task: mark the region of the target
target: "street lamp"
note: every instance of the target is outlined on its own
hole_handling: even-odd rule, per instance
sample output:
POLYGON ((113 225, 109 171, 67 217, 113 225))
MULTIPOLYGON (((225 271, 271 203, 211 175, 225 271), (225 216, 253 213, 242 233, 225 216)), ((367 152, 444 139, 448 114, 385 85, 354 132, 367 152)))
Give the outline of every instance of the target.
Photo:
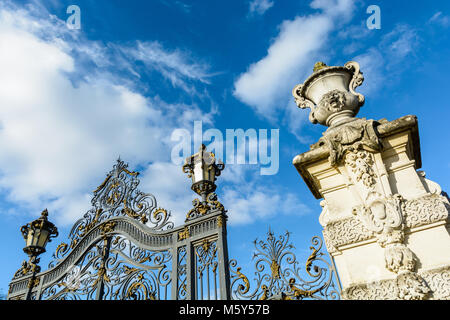
POLYGON ((41 214, 41 217, 21 227, 21 231, 26 243, 26 247, 22 250, 29 256, 29 263, 24 267, 32 271, 32 276, 29 283, 26 300, 30 299, 32 289, 36 284, 36 274, 40 271, 40 267, 36 264, 39 262, 38 256, 46 251, 45 248, 48 242, 50 242, 52 238, 58 236, 58 231, 55 225, 47 220, 49 210, 45 209, 41 214))
POLYGON ((22 226, 21 231, 26 243, 26 247, 22 250, 31 257, 35 256, 36 257, 46 251, 45 248, 47 243, 51 241, 51 238, 58 236, 58 231, 54 224, 48 221, 48 210, 46 209, 41 213, 41 217, 26 225, 22 226))
POLYGON ((202 197, 202 201, 206 203, 206 198, 210 193, 215 191, 216 187, 215 182, 216 178, 226 166, 219 160, 217 164, 214 153, 206 151, 206 146, 202 144, 198 153, 186 158, 185 163, 183 166, 183 171, 188 174, 188 178, 192 178, 192 184, 191 189, 202 197))

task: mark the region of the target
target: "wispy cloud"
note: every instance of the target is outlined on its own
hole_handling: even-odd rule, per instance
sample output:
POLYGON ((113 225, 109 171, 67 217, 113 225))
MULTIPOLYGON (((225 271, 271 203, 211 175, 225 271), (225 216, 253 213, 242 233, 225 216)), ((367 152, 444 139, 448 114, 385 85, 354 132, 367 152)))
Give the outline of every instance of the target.
MULTIPOLYGON (((260 116, 274 122, 280 118, 287 105, 291 105, 291 89, 310 72, 315 61, 326 45, 328 36, 339 24, 348 20, 352 15, 354 5, 352 0, 313 0, 310 5, 313 9, 317 9, 318 13, 303 16, 299 16, 292 20, 283 21, 279 27, 280 32, 268 49, 265 57, 249 66, 247 71, 241 74, 234 84, 234 94, 236 98, 248 105, 260 116)), ((292 132, 298 122, 289 115, 287 121, 292 132)))
POLYGON ((170 211, 172 215, 171 221, 176 225, 180 225, 184 223, 187 214, 190 209, 192 209, 192 201, 195 197, 195 195, 190 189, 190 180, 182 171, 180 167, 170 162, 159 161, 161 162, 155 162, 147 166, 142 173, 141 183, 139 187, 141 191, 147 191, 152 193, 156 198, 158 202, 158 206, 166 209, 170 211))
POLYGON ((268 0, 252 0, 249 4, 249 14, 250 16, 257 15, 262 15, 274 5, 274 1, 268 0))
POLYGON ((362 53, 354 57, 352 60, 358 61, 364 74, 366 80, 361 88, 361 92, 368 94, 380 89, 384 84, 395 80, 405 69, 404 61, 407 56, 410 59, 408 64, 413 64, 416 52, 421 43, 421 38, 418 30, 407 24, 397 24, 392 31, 383 36, 376 46, 372 46, 368 48, 362 53), (387 73, 390 76, 386 77, 387 73))
POLYGON ((450 25, 450 20, 449 16, 445 15, 440 11, 437 11, 428 21, 428 23, 433 23, 438 24, 444 27, 449 27, 450 25))
POLYGON ((390 59, 394 59, 396 60, 392 63, 396 63, 404 58, 408 55, 414 54, 414 53, 418 47, 420 40, 418 33, 416 29, 409 25, 403 24, 398 24, 392 31, 385 35, 380 43, 380 48, 386 52, 389 55, 390 59))
MULTIPOLYGON (((212 77, 207 66, 198 62, 183 51, 166 49, 159 42, 137 42, 129 45, 88 41, 79 33, 67 33, 64 23, 56 18, 49 22, 47 13, 35 7, 31 10, 19 9, 13 5, 0 5, 0 46, 9 48, 0 52, 0 106, 0 183, 1 195, 13 205, 12 214, 27 212, 38 215, 44 207, 50 210, 54 220, 61 227, 71 224, 89 209, 92 192, 100 183, 119 155, 134 167, 142 167, 139 190, 152 193, 157 197, 158 205, 171 211, 176 224, 182 224, 195 194, 189 189, 190 181, 170 159, 172 143, 169 139, 174 128, 191 128, 193 120, 201 120, 206 124, 213 125, 213 117, 217 110, 215 103, 210 101, 210 111, 205 110, 205 100, 200 106, 192 102, 167 103, 157 95, 147 96, 138 90, 139 86, 135 84, 143 75, 133 62, 137 61, 163 75, 175 87, 207 85, 212 77)), ((223 176, 222 202, 228 207, 232 223, 252 223, 256 219, 270 217, 277 211, 286 213, 302 209, 301 201, 295 195, 261 186, 257 169, 231 165, 223 176), (261 200, 269 194, 270 206, 261 206, 261 200), (236 184, 249 186, 236 194, 236 184), (258 202, 258 207, 250 208, 258 202)))
MULTIPOLYGON (((0 187, 3 192, 2 196, 14 204, 16 212, 29 212, 37 214, 47 207, 56 218, 57 223, 65 225, 79 218, 89 207, 90 192, 97 186, 119 155, 128 160, 132 166, 169 162, 171 144, 169 137, 173 129, 189 125, 193 118, 211 123, 211 116, 194 103, 167 104, 159 96, 147 97, 134 88, 128 75, 111 69, 111 64, 116 63, 113 46, 87 40, 78 32, 67 31, 64 22, 49 14, 40 7, 19 8, 9 2, 3 2, 0 6, 0 47, 9 49, 0 51, 0 106, 0 149, 0 187)), ((194 62, 191 66, 180 51, 175 50, 168 52, 158 43, 141 43, 134 48, 137 54, 145 51, 149 56, 138 57, 168 77, 170 73, 186 82, 190 80, 202 83, 208 83, 206 70, 194 62)), ((156 165, 146 171, 157 170, 156 165)), ((179 84, 174 79, 173 86, 179 84)))
MULTIPOLYGON (((177 49, 172 51, 164 48, 160 43, 155 41, 151 42, 145 42, 137 41, 135 45, 131 46, 114 46, 128 59, 132 60, 134 66, 136 61, 142 62, 146 67, 159 72, 175 87, 183 88, 188 93, 194 88, 190 83, 192 81, 198 81, 205 84, 209 84, 211 79, 215 74, 210 73, 208 65, 199 63, 186 52, 183 52, 177 49)), ((135 70, 136 74, 140 73, 135 70)))
POLYGON ((251 223, 257 221, 267 220, 275 216, 288 215, 303 215, 311 213, 311 209, 302 203, 301 199, 293 193, 287 192, 275 191, 268 186, 258 186, 254 185, 252 190, 244 193, 238 190, 229 188, 224 188, 222 201, 228 210, 229 222, 232 225, 238 225, 251 223))
POLYGON ((175 7, 181 10, 186 14, 191 13, 192 7, 192 5, 188 4, 178 0, 174 1, 159 0, 161 3, 169 7, 175 7))

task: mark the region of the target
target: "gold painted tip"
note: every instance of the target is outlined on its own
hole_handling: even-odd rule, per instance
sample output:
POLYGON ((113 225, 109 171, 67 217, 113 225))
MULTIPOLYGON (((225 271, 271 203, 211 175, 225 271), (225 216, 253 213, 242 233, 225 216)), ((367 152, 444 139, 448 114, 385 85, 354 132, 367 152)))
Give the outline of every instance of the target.
POLYGON ((315 63, 314 67, 313 72, 315 72, 322 69, 327 67, 327 65, 323 62, 318 62, 316 63, 315 63))
POLYGON ((41 214, 42 217, 48 217, 48 210, 47 209, 43 210, 43 212, 41 214))

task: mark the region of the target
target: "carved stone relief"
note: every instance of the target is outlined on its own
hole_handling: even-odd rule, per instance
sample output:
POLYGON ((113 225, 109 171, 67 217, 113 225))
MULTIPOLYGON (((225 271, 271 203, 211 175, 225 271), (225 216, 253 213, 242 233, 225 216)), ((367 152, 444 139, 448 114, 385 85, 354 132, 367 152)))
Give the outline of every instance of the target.
MULTIPOLYGON (((385 280, 372 284, 363 284, 351 287, 346 290, 349 297, 363 297, 373 299, 426 299, 433 294, 431 285, 417 271, 418 259, 405 243, 405 233, 414 227, 448 219, 450 204, 440 195, 441 191, 439 185, 425 178, 425 173, 417 172, 427 194, 419 199, 406 200, 392 188, 387 176, 387 170, 380 153, 383 148, 381 137, 390 133, 394 134, 402 130, 417 130, 417 123, 408 118, 393 123, 354 118, 364 103, 364 96, 355 92, 355 88, 361 85, 364 79, 357 63, 349 62, 343 67, 329 67, 322 63, 316 65, 313 73, 304 83, 294 87, 293 94, 299 108, 311 108, 310 117, 311 123, 319 123, 329 127, 317 143, 311 145, 310 157, 318 154, 325 155, 324 149, 329 153, 328 162, 343 176, 346 186, 358 204, 352 208, 353 217, 347 217, 337 220, 339 216, 332 217, 326 202, 334 197, 327 198, 320 204, 323 208, 319 221, 324 228, 323 233, 325 242, 330 253, 338 252, 343 246, 368 240, 375 239, 383 251, 385 268, 392 273, 393 280, 385 280), (400 127, 407 120, 409 126, 400 127)), ((311 175, 307 166, 311 165, 311 159, 297 156, 294 160, 294 164, 310 187, 312 185, 317 198, 324 196, 319 189, 321 185, 313 179, 322 179, 311 175)), ((416 164, 420 167, 420 156, 415 155, 416 164)))
POLYGON ((425 298, 429 299, 450 300, 450 267, 438 268, 417 273, 411 272, 404 272, 395 279, 391 279, 362 284, 357 284, 349 287, 344 290, 342 297, 349 300, 393 300, 397 299, 410 300, 419 300, 425 298))
MULTIPOLYGON (((437 195, 428 195, 417 199, 402 201, 404 227, 409 229, 441 221, 448 220, 449 212, 446 206, 446 201, 445 197, 437 195)), ((374 238, 376 234, 367 229, 359 219, 356 216, 344 219, 323 224, 324 229, 323 232, 325 242, 327 245, 327 250, 331 253, 337 252, 339 247, 356 243, 374 238)))

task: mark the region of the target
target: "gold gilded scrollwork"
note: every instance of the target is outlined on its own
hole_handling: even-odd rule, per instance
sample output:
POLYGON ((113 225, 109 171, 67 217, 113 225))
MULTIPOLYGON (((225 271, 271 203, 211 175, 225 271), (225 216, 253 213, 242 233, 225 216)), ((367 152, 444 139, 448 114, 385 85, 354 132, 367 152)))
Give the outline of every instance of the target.
POLYGON ((120 196, 121 195, 117 192, 117 188, 120 186, 120 182, 118 181, 116 181, 109 186, 108 190, 113 190, 112 194, 107 198, 106 203, 113 206, 119 200, 120 196))
POLYGON ((186 239, 189 238, 190 234, 189 232, 189 228, 187 227, 186 226, 183 230, 178 233, 178 240, 181 241, 186 239))
POLYGON ((93 191, 94 195, 96 193, 105 187, 111 177, 111 174, 109 174, 99 187, 95 190, 93 191))
POLYGON ((320 250, 322 246, 322 242, 319 237, 313 237, 311 241, 312 242, 311 253, 305 264, 306 270, 313 280, 305 279, 301 276, 302 268, 295 256, 296 255, 289 250, 295 247, 289 241, 289 233, 287 230, 284 236, 275 237, 273 233, 269 230, 266 241, 254 241, 256 251, 253 255, 253 259, 257 258, 255 264, 256 270, 255 285, 250 284, 247 277, 241 273, 241 268, 237 266, 237 260, 230 260, 230 274, 233 299, 252 300, 250 299, 269 300, 292 300, 332 298, 333 299, 339 298, 340 294, 334 283, 335 269, 327 260, 323 258, 323 254, 320 250), (248 289, 253 286, 253 291, 248 289), (233 291, 233 287, 238 289, 233 291))
MULTIPOLYGON (((148 219, 145 214, 146 213, 139 214, 135 211, 127 206, 127 201, 125 198, 123 201, 124 207, 122 210, 123 213, 128 216, 134 219, 139 219, 143 224, 147 223, 148 219)), ((138 208, 142 209, 142 204, 138 204, 138 208)), ((163 209, 158 209, 157 211, 160 210, 165 210, 163 209)), ((155 215, 156 211, 155 211, 154 215, 155 215)))
POLYGON ((165 220, 169 215, 169 214, 166 209, 161 208, 157 208, 153 213, 153 218, 156 220, 165 220))
POLYGON ((261 288, 262 292, 263 290, 261 297, 260 296, 259 300, 267 300, 269 295, 269 290, 267 286, 266 285, 262 285, 261 288))
POLYGON ((17 270, 14 276, 14 279, 19 277, 24 276, 30 273, 39 273, 41 269, 39 265, 38 264, 40 260, 39 258, 33 257, 27 262, 28 261, 23 261, 21 268, 17 270))
POLYGON ((137 176, 141 173, 137 172, 131 172, 127 169, 126 168, 122 168, 123 171, 132 176, 138 177, 137 176))
POLYGON ((98 270, 95 281, 92 283, 92 287, 96 286, 99 282, 100 281, 102 280, 108 283, 111 281, 108 275, 107 276, 106 268, 103 262, 102 264, 98 270))
POLYGON ((132 273, 137 272, 139 269, 126 266, 124 266, 124 270, 127 275, 131 274, 132 273))
POLYGON ((40 278, 33 278, 31 279, 30 279, 27 286, 31 289, 38 286, 40 282, 40 278))
MULTIPOLYGON (((109 180, 112 176, 112 174, 108 174, 104 181, 102 183, 97 189, 92 192, 95 193, 96 193, 105 187, 109 181, 109 180)), ((117 175, 120 174, 121 171, 123 171, 132 176, 137 177, 139 174, 139 172, 131 172, 127 169, 123 167, 121 167, 119 173, 118 171, 117 175)), ((114 184, 110 187, 111 188, 112 188, 114 184)), ((115 188, 117 186, 116 184, 115 188)))
MULTIPOLYGON (((78 229, 80 233, 79 238, 81 238, 85 236, 89 231, 93 229, 98 222, 100 216, 103 211, 101 208, 96 211, 96 214, 94 218, 89 224, 85 225, 80 225, 78 228, 78 229)), ((71 244, 71 248, 72 248, 76 245, 76 241, 75 243, 71 244)))
POLYGON ((106 222, 101 225, 100 224, 101 235, 104 236, 109 233, 113 231, 114 231, 115 228, 117 224, 117 222, 113 221, 108 221, 110 222, 106 222))
POLYGON ((134 282, 128 289, 125 298, 137 300, 137 292, 141 289, 142 289, 144 298, 144 300, 156 300, 155 295, 151 292, 152 288, 150 285, 150 290, 147 289, 143 282, 144 278, 143 274, 139 274, 137 278, 137 282, 134 282))
POLYGON ((210 248, 211 244, 211 242, 206 239, 203 239, 202 243, 202 247, 205 254, 207 254, 210 248))
POLYGON ((327 65, 323 62, 318 62, 316 63, 315 64, 313 69, 313 73, 314 72, 318 71, 327 67, 327 65))
POLYGON ((222 216, 218 216, 217 219, 217 225, 220 229, 224 224, 224 217, 222 216))
POLYGON ((244 282, 244 285, 240 284, 239 287, 238 287, 242 294, 246 294, 249 290, 250 288, 250 284, 248 279, 242 272, 241 274, 241 269, 239 266, 234 273, 244 282))
POLYGON ((312 247, 309 248, 313 251, 312 252, 311 254, 308 258, 305 265, 307 273, 311 276, 315 276, 309 271, 311 271, 312 263, 316 260, 318 251, 316 248, 312 247))
POLYGON ((224 210, 224 206, 218 201, 218 198, 216 194, 214 193, 212 193, 207 196, 207 202, 210 204, 211 208, 211 209, 218 210, 224 210))
POLYGON ((280 267, 276 260, 272 260, 272 262, 270 266, 272 274, 272 277, 275 279, 279 279, 280 277, 280 267))
POLYGON ((295 279, 293 278, 292 277, 289 281, 289 286, 293 293, 294 298, 295 298, 298 300, 302 299, 305 297, 310 297, 315 293, 316 293, 322 289, 323 288, 318 288, 314 290, 309 291, 300 289, 295 286, 295 279))
POLYGON ((186 220, 187 219, 194 217, 205 215, 211 208, 208 204, 205 204, 200 201, 197 199, 196 198, 193 202, 194 208, 189 211, 186 216, 186 220))
POLYGON ((210 193, 206 198, 206 202, 203 202, 198 199, 194 199, 192 203, 193 203, 194 208, 189 211, 186 216, 186 220, 194 219, 195 218, 208 214, 212 211, 218 210, 223 211, 225 211, 224 207, 217 199, 217 195, 214 193, 210 193))
POLYGON ((59 245, 58 246, 55 252, 56 257, 57 255, 58 257, 61 252, 65 252, 67 250, 68 246, 66 243, 62 243, 59 245))

